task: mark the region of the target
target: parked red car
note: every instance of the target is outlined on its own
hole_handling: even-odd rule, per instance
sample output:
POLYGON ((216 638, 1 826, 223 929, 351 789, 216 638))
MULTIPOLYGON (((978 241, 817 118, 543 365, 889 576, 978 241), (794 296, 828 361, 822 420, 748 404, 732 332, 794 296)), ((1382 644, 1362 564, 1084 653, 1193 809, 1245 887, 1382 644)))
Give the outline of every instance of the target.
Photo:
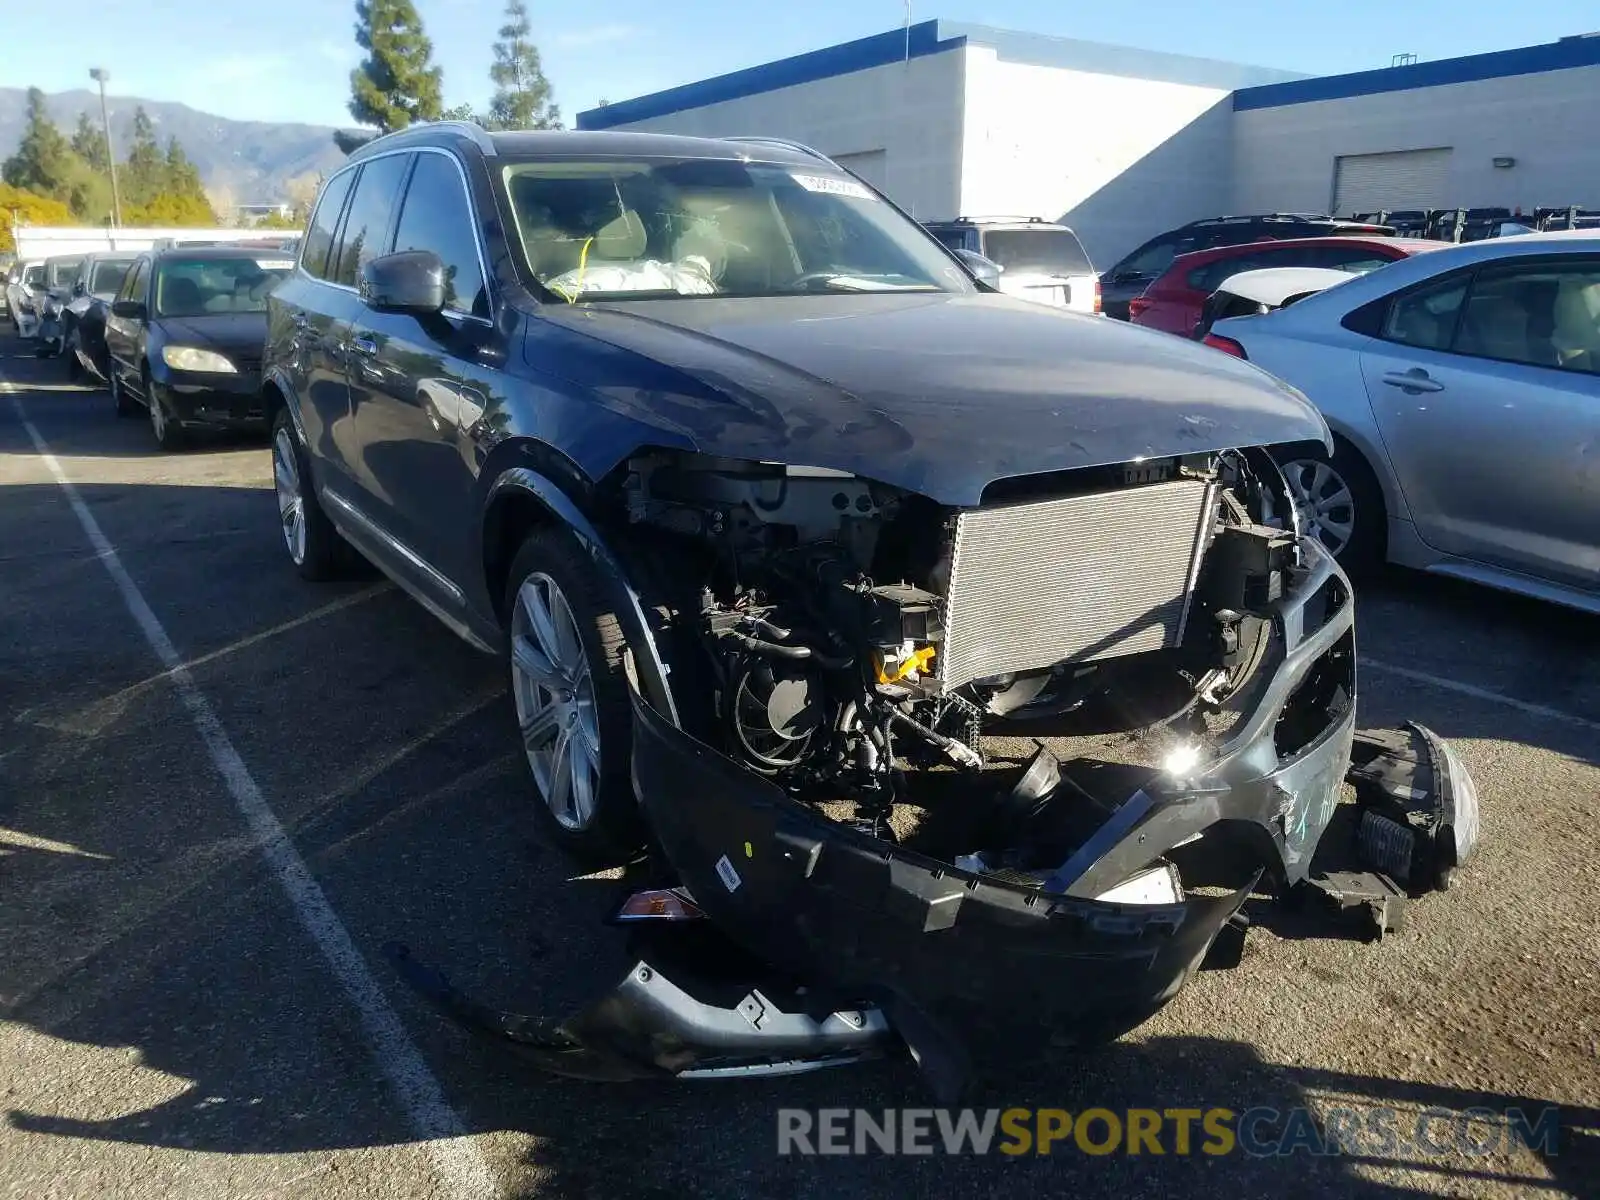
POLYGON ((1130 301, 1131 322, 1188 337, 1199 320, 1204 302, 1230 275, 1261 268, 1294 266, 1332 268, 1359 274, 1412 254, 1440 247, 1448 243, 1409 238, 1335 236, 1304 239, 1278 240, 1217 247, 1181 255, 1139 296, 1130 301))

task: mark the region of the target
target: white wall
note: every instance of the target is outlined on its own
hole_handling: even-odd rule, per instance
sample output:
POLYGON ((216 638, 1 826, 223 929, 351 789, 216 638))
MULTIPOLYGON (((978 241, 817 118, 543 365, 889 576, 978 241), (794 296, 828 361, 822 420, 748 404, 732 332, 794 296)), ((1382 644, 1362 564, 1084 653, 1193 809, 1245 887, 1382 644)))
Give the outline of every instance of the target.
POLYGON ((1097 268, 1105 268, 1152 234, 1187 221, 1224 212, 1229 192, 1231 93, 1224 89, 1092 73, 1002 60, 992 48, 970 43, 966 52, 966 112, 960 209, 962 214, 1035 216, 1063 221, 1075 228, 1097 268))
POLYGON ((1521 206, 1526 213, 1539 205, 1600 205, 1600 137, 1595 136, 1595 108, 1600 96, 1600 65, 1518 76, 1235 112, 1232 211, 1325 211, 1331 202, 1336 156, 1433 147, 1452 147, 1448 194, 1437 198, 1434 207, 1521 206), (1513 169, 1496 169, 1491 163, 1497 155, 1516 158, 1513 169))
MULTIPOLYGON (((764 135, 801 141, 828 155, 857 156, 882 152, 883 189, 897 203, 920 218, 955 215, 960 185, 963 53, 953 50, 616 126, 620 129, 702 136, 764 135)), ((876 155, 863 161, 878 167, 876 155)))

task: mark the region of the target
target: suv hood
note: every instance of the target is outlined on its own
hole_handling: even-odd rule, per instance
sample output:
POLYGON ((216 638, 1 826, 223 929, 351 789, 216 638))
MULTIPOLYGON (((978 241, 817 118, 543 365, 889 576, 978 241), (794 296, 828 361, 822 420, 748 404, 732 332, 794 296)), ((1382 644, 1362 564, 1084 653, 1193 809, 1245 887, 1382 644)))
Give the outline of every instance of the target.
POLYGON ((603 404, 706 454, 840 469, 962 507, 979 504, 985 486, 997 479, 1232 447, 1327 439, 1324 420, 1304 397, 1248 363, 1176 337, 993 294, 914 294, 633 300, 543 308, 550 322, 614 346, 635 360, 627 366, 607 355, 563 354, 533 330, 529 358, 592 390, 603 404))

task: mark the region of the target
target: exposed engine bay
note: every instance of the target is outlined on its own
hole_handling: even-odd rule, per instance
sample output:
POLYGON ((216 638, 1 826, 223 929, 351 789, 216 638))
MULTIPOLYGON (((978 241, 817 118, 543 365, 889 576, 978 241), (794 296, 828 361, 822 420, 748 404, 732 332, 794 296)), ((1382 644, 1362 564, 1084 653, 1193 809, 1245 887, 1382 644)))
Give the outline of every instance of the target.
MULTIPOLYGON (((1162 459, 1007 482, 977 510, 951 511, 915 495, 836 471, 661 453, 632 459, 626 487, 629 520, 662 536, 650 546, 699 583, 698 632, 712 665, 715 736, 728 754, 804 801, 819 802, 871 836, 894 839, 893 806, 921 803, 930 776, 1016 765, 996 743, 1010 730, 1049 724, 1057 732, 1089 723, 1097 736, 1073 743, 1075 751, 1136 738, 1116 755, 1127 768, 1199 765, 1211 727, 1222 730, 1229 699, 1246 687, 1271 631, 1261 617, 1299 567, 1293 514, 1273 463, 1260 453, 1229 452, 1162 459)), ((1059 829, 1048 846, 977 846, 1013 870, 1054 865, 1028 857, 1061 854, 1059 829)), ((1334 684, 1321 699, 1324 724, 1349 706, 1354 697, 1334 684)), ((1112 808, 1138 785, 1126 774, 1097 803, 1112 808)), ((1037 790, 1042 764, 1026 787, 1037 790)))
POLYGON ((633 789, 654 841, 640 878, 624 880, 613 922, 628 928, 631 968, 613 990, 559 1022, 481 1006, 396 946, 396 968, 445 1013, 559 1074, 595 1079, 740 1077, 815 1069, 907 1050, 940 1100, 953 1103, 981 1060, 1112 1038, 1157 1012, 1201 966, 1237 963, 1255 897, 1311 892, 1373 936, 1397 927, 1407 899, 1444 887, 1478 840, 1478 794, 1455 752, 1427 729, 1357 734, 1353 601, 1346 576, 1299 524, 1273 460, 1257 449, 1173 457, 992 483, 976 508, 958 508, 838 471, 648 450, 629 459, 610 517, 630 530, 630 570, 673 580, 665 623, 672 705, 650 699, 642 671, 630 670, 633 789))

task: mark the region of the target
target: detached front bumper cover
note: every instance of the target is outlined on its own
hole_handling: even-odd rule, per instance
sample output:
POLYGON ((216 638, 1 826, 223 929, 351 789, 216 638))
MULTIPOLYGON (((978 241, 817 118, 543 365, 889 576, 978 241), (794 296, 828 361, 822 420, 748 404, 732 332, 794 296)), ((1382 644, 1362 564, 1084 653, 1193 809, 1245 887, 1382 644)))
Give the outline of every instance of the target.
MULTIPOLYGON (((687 734, 634 688, 633 784, 665 858, 707 920, 668 926, 611 991, 563 1022, 500 1012, 472 1001, 396 946, 390 955, 409 982, 459 1023, 514 1047, 552 1073, 598 1080, 711 1077, 784 1073, 852 1062, 906 1046, 943 1103, 955 1100, 977 1060, 1035 1055, 1042 1043, 1103 1041, 1139 1024, 1179 992, 1256 886, 1259 874, 1238 890, 1171 903, 1119 903, 1096 899, 1144 864, 1214 828, 1247 828, 1260 852, 1256 861, 1283 885, 1329 881, 1312 870, 1348 770, 1362 795, 1356 816, 1370 821, 1358 847, 1376 846, 1415 893, 1435 887, 1470 854, 1477 832, 1476 791, 1454 751, 1428 731, 1364 736, 1356 753, 1352 613, 1344 577, 1317 549, 1272 612, 1276 657, 1238 730, 1194 780, 1150 779, 1041 887, 963 869, 828 820, 775 785, 687 734), (1274 732, 1299 703, 1326 714, 1321 731, 1280 746, 1274 732), (715 940, 715 949, 692 961, 721 967, 707 976, 674 952, 692 926, 715 940)), ((1380 879, 1386 895, 1400 892, 1387 876, 1349 874, 1349 881, 1380 879)))

